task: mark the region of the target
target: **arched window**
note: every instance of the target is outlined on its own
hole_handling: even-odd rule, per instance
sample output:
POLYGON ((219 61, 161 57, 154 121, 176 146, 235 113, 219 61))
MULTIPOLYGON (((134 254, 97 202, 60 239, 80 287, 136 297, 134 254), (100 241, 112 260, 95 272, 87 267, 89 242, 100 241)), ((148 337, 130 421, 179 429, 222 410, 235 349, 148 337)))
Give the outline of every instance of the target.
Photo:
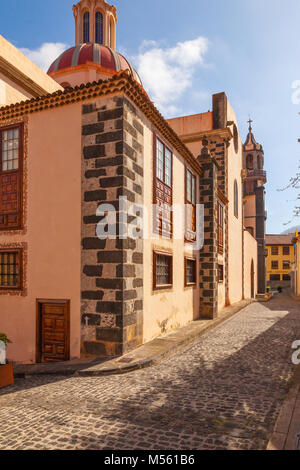
POLYGON ((103 44, 103 16, 101 12, 96 12, 95 17, 95 42, 101 44, 103 44))
POLYGON ((234 141, 234 145, 235 153, 238 153, 239 147, 239 139, 238 130, 236 124, 234 124, 233 131, 234 141))
POLYGON ((90 30, 90 14, 89 12, 85 12, 83 16, 83 43, 88 43, 90 39, 89 28, 90 30))
POLYGON ((239 211, 239 204, 238 189, 238 185, 236 180, 235 179, 234 186, 234 214, 238 219, 239 211))
POLYGON ((247 154, 246 161, 246 166, 248 170, 253 170, 253 155, 249 154, 248 156, 247 154))
POLYGON ((259 155, 257 159, 258 163, 258 169, 261 170, 263 169, 263 163, 261 155, 260 157, 259 155))

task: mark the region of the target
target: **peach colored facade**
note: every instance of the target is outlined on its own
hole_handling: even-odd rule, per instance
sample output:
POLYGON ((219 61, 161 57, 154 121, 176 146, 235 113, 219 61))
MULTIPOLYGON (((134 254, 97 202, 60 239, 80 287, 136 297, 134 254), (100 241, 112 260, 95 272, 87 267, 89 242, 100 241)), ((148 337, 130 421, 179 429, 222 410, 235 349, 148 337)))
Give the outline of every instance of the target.
POLYGON ((254 194, 250 195, 246 195, 244 198, 244 215, 245 227, 250 230, 255 239, 256 235, 256 218, 254 214, 256 214, 256 199, 254 194))
MULTIPOLYGON (((199 289, 198 284, 190 287, 185 287, 185 277, 184 260, 185 256, 195 258, 199 264, 199 257, 184 240, 184 226, 182 226, 181 239, 173 239, 169 240, 161 238, 155 240, 153 233, 150 240, 144 240, 144 329, 143 342, 147 342, 162 334, 167 333, 192 321, 199 318, 199 289), (175 266, 173 273, 173 285, 171 289, 153 291, 153 254, 155 250, 169 253, 173 255, 175 266)), ((153 131, 149 122, 144 122, 145 147, 144 160, 144 171, 147 176, 144 182, 144 199, 146 207, 149 208, 148 226, 151 227, 153 214, 151 209, 153 198, 153 188, 149 181, 153 181, 153 131)), ((183 209, 185 189, 185 167, 190 168, 181 156, 170 146, 173 153, 173 203, 183 209)), ((199 200, 199 193, 196 198, 199 200)), ((199 175, 197 177, 199 183, 199 175)))
POLYGON ((205 132, 213 130, 213 117, 212 112, 208 112, 199 114, 186 116, 170 119, 168 121, 171 126, 177 134, 181 136, 183 140, 190 140, 194 139, 198 141, 199 137, 199 132, 205 132))
POLYGON ((77 86, 83 83, 91 83, 97 81, 101 79, 109 79, 112 75, 111 71, 97 65, 98 64, 88 63, 90 64, 81 65, 74 67, 67 68, 62 71, 59 71, 51 73, 51 77, 63 86, 64 88, 68 86, 73 87, 77 86))
POLYGON ((248 231, 244 231, 244 242, 246 257, 245 255, 244 268, 244 296, 247 300, 257 296, 257 291, 257 241, 248 231))
MULTIPOLYGON (((237 150, 233 144, 228 149, 228 201, 229 199, 228 209, 229 213, 228 218, 228 257, 229 269, 228 273, 229 281, 229 303, 232 304, 240 301, 243 297, 243 283, 241 282, 243 274, 243 221, 242 203, 243 199, 242 180, 242 143, 238 132, 237 142, 238 141, 237 150), (234 184, 236 180, 238 187, 238 217, 234 212, 234 184)), ((238 129, 237 120, 233 110, 228 102, 227 120, 233 122, 238 129)), ((244 255, 249 256, 245 250, 244 255)))
MULTIPOLYGON (((0 232, 0 248, 20 243, 26 243, 26 296, 0 295, 1 328, 13 341, 8 350, 9 358, 17 362, 32 363, 36 361, 36 299, 71 299, 71 330, 70 353, 71 357, 80 357, 80 282, 81 260, 80 248, 81 242, 81 189, 80 185, 81 175, 81 122, 80 103, 53 110, 33 114, 25 121, 28 134, 25 146, 25 160, 24 187, 26 196, 25 209, 25 224, 24 233, 6 235, 0 232)), ((1 126, 6 124, 0 121, 1 126)))

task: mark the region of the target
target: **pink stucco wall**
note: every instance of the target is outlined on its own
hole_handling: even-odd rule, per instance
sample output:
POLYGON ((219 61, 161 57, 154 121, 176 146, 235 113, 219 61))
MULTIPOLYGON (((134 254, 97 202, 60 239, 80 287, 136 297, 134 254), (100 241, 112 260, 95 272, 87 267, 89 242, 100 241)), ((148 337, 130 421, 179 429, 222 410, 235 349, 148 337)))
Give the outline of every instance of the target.
POLYGON ((245 257, 244 268, 244 295, 246 299, 251 298, 251 266, 252 260, 254 267, 254 296, 256 296, 257 292, 257 242, 255 238, 247 231, 245 231, 244 234, 245 257))
POLYGON ((212 112, 206 112, 208 113, 203 113, 170 119, 167 121, 176 133, 181 136, 186 135, 202 132, 208 131, 213 129, 213 116, 212 112))
POLYGON ((248 195, 244 197, 244 224, 246 228, 250 226, 253 230, 253 236, 256 237, 256 198, 255 194, 251 195, 248 195))
POLYGON ((81 231, 81 104, 75 104, 51 110, 29 115, 28 130, 27 177, 25 181, 25 190, 27 190, 27 210, 26 233, 19 235, 10 235, 0 234, 0 245, 11 243, 26 242, 28 246, 28 261, 26 271, 28 292, 26 297, 0 295, 0 330, 6 333, 14 343, 8 347, 8 359, 26 363, 35 362, 36 352, 36 299, 71 299, 71 332, 70 351, 71 357, 79 357, 80 351, 80 277, 81 261, 80 257, 81 231))

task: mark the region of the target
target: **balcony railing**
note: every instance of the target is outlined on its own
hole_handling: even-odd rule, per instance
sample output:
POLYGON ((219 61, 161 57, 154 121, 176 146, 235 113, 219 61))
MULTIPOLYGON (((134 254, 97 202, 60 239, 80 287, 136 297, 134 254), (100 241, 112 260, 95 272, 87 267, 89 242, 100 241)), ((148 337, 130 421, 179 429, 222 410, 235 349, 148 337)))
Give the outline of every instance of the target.
POLYGON ((250 178, 259 178, 265 180, 267 179, 267 175, 266 171, 258 169, 254 169, 256 170, 247 170, 247 177, 250 178))

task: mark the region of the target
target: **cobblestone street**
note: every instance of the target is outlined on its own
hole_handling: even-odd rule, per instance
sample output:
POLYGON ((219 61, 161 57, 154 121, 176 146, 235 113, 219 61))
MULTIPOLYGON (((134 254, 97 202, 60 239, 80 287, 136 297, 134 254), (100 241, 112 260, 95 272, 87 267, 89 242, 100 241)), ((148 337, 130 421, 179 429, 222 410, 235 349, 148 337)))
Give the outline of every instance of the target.
POLYGON ((300 305, 282 294, 264 304, 254 303, 174 356, 154 367, 125 375, 89 378, 37 377, 29 379, 17 379, 15 386, 0 390, 0 449, 153 449, 157 450, 174 449, 265 449, 287 391, 293 368, 291 361, 293 340, 300 339, 300 305))

